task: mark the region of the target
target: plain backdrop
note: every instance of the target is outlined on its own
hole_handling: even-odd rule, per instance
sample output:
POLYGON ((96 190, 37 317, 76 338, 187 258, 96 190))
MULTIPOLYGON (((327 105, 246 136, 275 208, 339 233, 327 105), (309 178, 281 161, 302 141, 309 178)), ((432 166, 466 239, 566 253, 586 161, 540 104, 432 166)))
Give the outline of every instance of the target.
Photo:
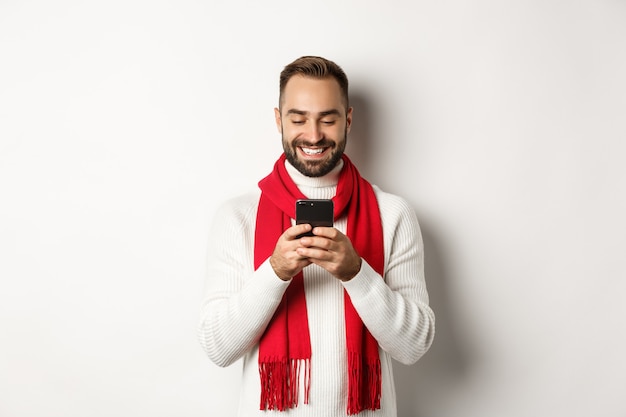
POLYGON ((400 417, 622 417, 626 415, 626 325, 624 254, 626 247, 626 2, 622 0, 439 1, 320 0, 316 2, 148 0, 78 1, 0 0, 0 417, 233 416, 236 406, 240 365, 219 369, 205 357, 196 339, 210 223, 217 206, 227 198, 255 188, 282 150, 272 115, 278 94, 278 75, 283 66, 302 55, 322 55, 341 64, 350 77, 355 120, 347 151, 366 178, 388 191, 404 196, 418 213, 425 242, 427 283, 438 323, 434 347, 415 366, 395 366, 400 417))

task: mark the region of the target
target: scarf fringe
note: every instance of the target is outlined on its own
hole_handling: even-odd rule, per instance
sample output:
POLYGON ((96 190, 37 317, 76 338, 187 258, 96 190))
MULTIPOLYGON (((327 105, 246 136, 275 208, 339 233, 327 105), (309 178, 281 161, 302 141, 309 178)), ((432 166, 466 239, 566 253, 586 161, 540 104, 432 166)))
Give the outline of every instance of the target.
POLYGON ((309 404, 311 374, 310 367, 310 359, 293 359, 289 360, 285 359, 281 360, 276 359, 259 363, 259 369, 261 380, 261 397, 260 410, 273 410, 284 411, 289 408, 298 407, 300 387, 301 375, 303 371, 304 393, 304 404, 309 404))
POLYGON ((349 381, 348 382, 348 398, 347 415, 354 415, 359 413, 364 410, 373 410, 380 409, 380 403, 382 391, 381 365, 379 360, 373 363, 363 363, 363 359, 361 354, 352 352, 348 356, 349 381))

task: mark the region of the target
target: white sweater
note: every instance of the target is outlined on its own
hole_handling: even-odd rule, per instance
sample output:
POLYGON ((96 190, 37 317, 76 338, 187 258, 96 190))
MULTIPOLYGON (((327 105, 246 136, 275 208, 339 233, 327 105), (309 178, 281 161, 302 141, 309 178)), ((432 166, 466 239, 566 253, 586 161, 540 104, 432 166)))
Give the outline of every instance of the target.
MULTIPOLYGON (((391 358, 405 364, 413 364, 428 350, 434 337, 435 323, 434 314, 428 305, 428 298, 423 271, 423 245, 418 223, 413 211, 404 200, 374 187, 381 213, 384 237, 385 259, 384 280, 363 260, 361 270, 352 280, 343 283, 318 266, 310 265, 304 269, 305 291, 312 349, 310 403, 303 404, 301 393, 299 406, 284 412, 260 411, 260 379, 258 369, 258 342, 279 303, 289 283, 278 278, 267 260, 255 271, 253 265, 255 223, 260 190, 226 202, 218 211, 211 231, 205 294, 198 334, 200 342, 210 359, 219 366, 227 366, 243 358, 243 372, 238 416, 327 417, 346 416, 347 388, 347 369, 343 295, 345 288, 365 325, 378 342, 382 368, 381 410, 361 412, 360 417, 397 417, 391 358)), ((287 163, 287 170, 305 196, 312 198, 330 198, 334 196, 341 165, 323 178, 305 177, 287 163)), ((345 234, 346 218, 335 221, 335 227, 345 234)))

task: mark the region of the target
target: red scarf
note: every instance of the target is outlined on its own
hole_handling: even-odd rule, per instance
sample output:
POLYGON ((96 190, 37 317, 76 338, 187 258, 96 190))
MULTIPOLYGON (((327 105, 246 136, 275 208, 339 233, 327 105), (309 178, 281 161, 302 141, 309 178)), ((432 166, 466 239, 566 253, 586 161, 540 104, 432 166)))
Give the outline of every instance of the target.
MULTIPOLYGON (((304 371, 305 391, 304 403, 309 404, 311 348, 304 288, 303 276, 300 272, 292 280, 280 304, 260 340, 259 357, 259 368, 261 380, 261 410, 283 410, 298 406, 299 374, 304 371)), ((378 204, 371 184, 363 178, 345 154, 343 160, 344 165, 339 177, 336 194, 333 199, 335 219, 347 214, 347 234, 360 256, 382 276, 384 265, 383 233, 378 204)), ((371 410, 380 409, 381 385, 381 368, 377 342, 365 327, 350 300, 348 294, 344 291, 348 373, 348 399, 347 414, 352 415, 367 409, 371 410)), ((259 203, 256 225, 254 256, 255 271, 272 253, 278 239, 285 229, 291 226, 291 219, 295 218, 295 203, 297 199, 305 198, 287 172, 284 153, 276 163, 272 172, 258 183, 262 193, 259 203)))

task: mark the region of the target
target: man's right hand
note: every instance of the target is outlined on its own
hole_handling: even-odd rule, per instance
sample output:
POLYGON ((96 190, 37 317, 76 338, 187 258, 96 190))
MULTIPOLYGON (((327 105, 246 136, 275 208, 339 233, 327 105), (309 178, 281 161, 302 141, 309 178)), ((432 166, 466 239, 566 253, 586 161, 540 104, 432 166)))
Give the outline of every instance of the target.
POLYGON ((311 225, 307 224, 300 224, 288 228, 280 237, 277 242, 274 250, 269 260, 272 267, 279 278, 285 281, 289 280, 300 272, 305 267, 311 263, 308 258, 304 258, 299 255, 296 250, 301 247, 300 242, 296 237, 311 230, 311 225))

